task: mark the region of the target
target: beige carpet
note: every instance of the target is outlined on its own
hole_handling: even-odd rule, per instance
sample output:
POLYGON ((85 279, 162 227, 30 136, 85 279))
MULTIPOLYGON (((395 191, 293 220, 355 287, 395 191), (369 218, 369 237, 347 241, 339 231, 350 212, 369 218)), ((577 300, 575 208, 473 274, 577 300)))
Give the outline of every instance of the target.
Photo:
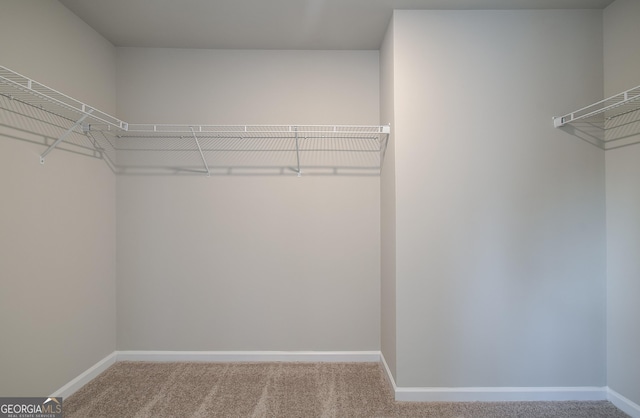
POLYGON ((587 418, 592 417, 628 417, 607 401, 587 402, 429 403, 396 402, 378 363, 165 363, 121 362, 114 365, 70 397, 63 404, 66 418, 193 417, 434 417, 442 418, 561 417, 587 418))

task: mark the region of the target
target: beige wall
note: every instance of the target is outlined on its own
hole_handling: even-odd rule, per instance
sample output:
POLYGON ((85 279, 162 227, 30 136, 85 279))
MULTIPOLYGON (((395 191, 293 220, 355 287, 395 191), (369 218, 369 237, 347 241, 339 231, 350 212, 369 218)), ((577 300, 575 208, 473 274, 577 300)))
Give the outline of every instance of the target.
MULTIPOLYGON (((608 334, 607 357, 608 387, 640 405, 640 363, 637 356, 640 351, 640 329, 638 322, 640 311, 638 300, 640 293, 640 257, 640 188, 640 145, 606 151, 607 220, 607 268, 608 334)), ((640 85, 640 55, 637 50, 640 37, 640 2, 632 0, 618 0, 604 10, 604 59, 605 93, 607 97, 640 85)), ((635 115, 626 115, 634 123, 626 125, 627 133, 636 133, 635 141, 640 130, 640 118, 637 111, 635 115)))
MULTIPOLYGON (((42 137, 5 127, 11 114, 0 109, 0 333, 3 337, 0 347, 0 396, 47 396, 115 350, 115 177, 103 161, 63 151, 52 151, 43 167, 39 163, 39 155, 45 147, 16 139, 38 142, 42 137)), ((111 112, 115 111, 115 48, 57 2, 52 0, 34 1, 7 0, 0 2, 0 64, 111 112)), ((29 123, 36 132, 49 130, 36 123, 29 123)))
POLYGON ((604 152, 552 126, 551 115, 597 99, 602 95, 602 13, 598 11, 396 11, 394 17, 397 263, 397 383, 401 386, 445 387, 506 386, 605 386, 605 241, 604 152))
MULTIPOLYGON (((118 349, 129 350, 379 350, 380 306, 380 188, 378 177, 304 176, 300 178, 288 176, 262 176, 118 177, 118 349)), ((118 50, 118 109, 122 118, 142 122, 237 124, 379 124, 378 51, 353 52, 337 51, 223 51, 127 48, 118 50)))
POLYGON ((113 115, 116 111, 115 70, 115 48, 106 40, 56 0, 3 0, 0 4, 0 35, 0 65, 17 72, 113 115))

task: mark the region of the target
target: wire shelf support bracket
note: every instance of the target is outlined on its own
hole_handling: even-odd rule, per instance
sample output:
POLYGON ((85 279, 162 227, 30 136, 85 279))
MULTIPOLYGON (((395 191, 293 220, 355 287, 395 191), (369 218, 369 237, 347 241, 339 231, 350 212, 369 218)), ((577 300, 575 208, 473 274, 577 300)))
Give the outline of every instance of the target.
POLYGON ((300 150, 299 145, 298 126, 294 127, 295 135, 296 156, 297 164, 297 177, 301 177, 302 174, 300 166, 300 150))
POLYGON ((209 178, 211 175, 210 170, 208 164, 204 155, 198 139, 193 127, 190 127, 192 133, 202 160, 203 164, 204 164, 207 175, 209 178))
POLYGON ((78 126, 80 126, 85 119, 90 116, 94 109, 90 109, 79 119, 64 133, 40 155, 40 164, 44 164, 46 156, 54 149, 58 146, 58 144, 71 134, 78 126))

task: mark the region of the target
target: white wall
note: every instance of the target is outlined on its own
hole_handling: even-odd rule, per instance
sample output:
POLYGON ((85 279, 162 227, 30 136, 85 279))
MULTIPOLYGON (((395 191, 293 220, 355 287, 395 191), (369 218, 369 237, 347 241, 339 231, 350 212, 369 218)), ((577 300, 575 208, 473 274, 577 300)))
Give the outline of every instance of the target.
MULTIPOLYGON (((6 128, 7 120, 14 116, 0 109, 0 336, 0 396, 47 396, 113 351, 115 346, 115 177, 103 161, 62 151, 52 151, 43 167, 39 163, 39 155, 46 148, 23 140, 37 142, 43 139, 36 134, 6 128)), ((0 64, 110 112, 115 112, 115 48, 55 0, 34 1, 5 0, 0 3, 0 64)), ((37 131, 42 127, 29 123, 37 131)))
POLYGON ((605 229, 604 152, 552 126, 551 116, 580 104, 597 100, 602 94, 602 12, 578 11, 398 11, 394 14, 397 264, 397 382, 399 386, 435 387, 486 386, 602 386, 606 385, 605 357, 605 229))
POLYGON ((394 72, 394 48, 393 23, 392 19, 387 30, 380 52, 380 88, 381 122, 392 126, 391 133, 387 147, 383 169, 381 173, 381 199, 380 203, 381 213, 381 351, 394 378, 396 374, 396 263, 396 216, 395 157, 394 86, 395 81, 394 72))
MULTIPOLYGON (((118 349, 158 350, 378 350, 380 335, 380 186, 378 177, 303 177, 228 176, 154 177, 119 176, 117 189, 118 221, 118 349)), ((379 59, 377 51, 222 51, 163 49, 118 49, 118 108, 121 117, 128 121, 217 124, 379 124, 379 59)))
MULTIPOLYGON (((638 298, 640 291, 640 222, 640 145, 633 146, 607 151, 606 156, 607 220, 607 308, 607 328, 608 334, 607 359, 608 387, 640 405, 640 328, 638 324, 640 309, 638 298)), ((604 58, 605 96, 610 96, 640 85, 640 55, 637 50, 640 37, 640 2, 631 0, 618 0, 604 10, 604 58)), ((627 125, 628 132, 640 133, 640 123, 627 125)), ((630 120, 640 120, 636 113, 630 120)))

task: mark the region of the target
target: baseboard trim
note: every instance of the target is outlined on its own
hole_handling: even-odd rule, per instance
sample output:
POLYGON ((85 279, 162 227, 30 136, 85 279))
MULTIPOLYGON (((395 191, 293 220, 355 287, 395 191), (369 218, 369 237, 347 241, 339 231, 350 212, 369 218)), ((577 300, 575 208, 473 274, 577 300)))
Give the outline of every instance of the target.
POLYGON ((619 409, 634 418, 640 418, 640 406, 634 402, 623 396, 611 388, 607 388, 607 399, 612 403, 619 409))
POLYGON ((117 361, 182 362, 186 361, 193 362, 380 362, 380 351, 117 351, 117 361))
POLYGON ((199 362, 381 362, 388 381, 398 401, 413 401, 426 402, 433 401, 456 402, 481 401, 489 402, 518 401, 609 400, 618 408, 635 418, 640 418, 640 406, 611 389, 607 387, 471 387, 457 388, 435 387, 398 387, 383 354, 379 351, 142 351, 115 351, 94 365, 49 396, 66 398, 70 396, 113 364, 120 361, 178 362, 182 361, 199 362))
POLYGON ((468 387, 458 388, 436 387, 398 387, 394 378, 382 353, 380 354, 381 360, 388 381, 395 395, 395 400, 400 401, 431 402, 468 402, 475 401, 494 402, 517 401, 552 401, 575 400, 581 401, 588 400, 607 400, 607 387, 468 387))
POLYGON ((385 376, 394 393, 394 395, 397 391, 397 386, 395 382, 395 380, 386 360, 383 353, 381 352, 380 356, 380 360, 383 366, 385 372, 385 376))
POLYGON ((607 392, 605 387, 462 387, 458 388, 436 387, 397 387, 395 391, 395 399, 399 401, 442 402, 470 402, 474 401, 489 402, 532 401, 580 401, 607 400, 607 392))
POLYGON ((112 365, 117 361, 117 356, 115 351, 110 354, 72 380, 49 396, 52 397, 61 397, 65 398, 70 396, 112 365))

